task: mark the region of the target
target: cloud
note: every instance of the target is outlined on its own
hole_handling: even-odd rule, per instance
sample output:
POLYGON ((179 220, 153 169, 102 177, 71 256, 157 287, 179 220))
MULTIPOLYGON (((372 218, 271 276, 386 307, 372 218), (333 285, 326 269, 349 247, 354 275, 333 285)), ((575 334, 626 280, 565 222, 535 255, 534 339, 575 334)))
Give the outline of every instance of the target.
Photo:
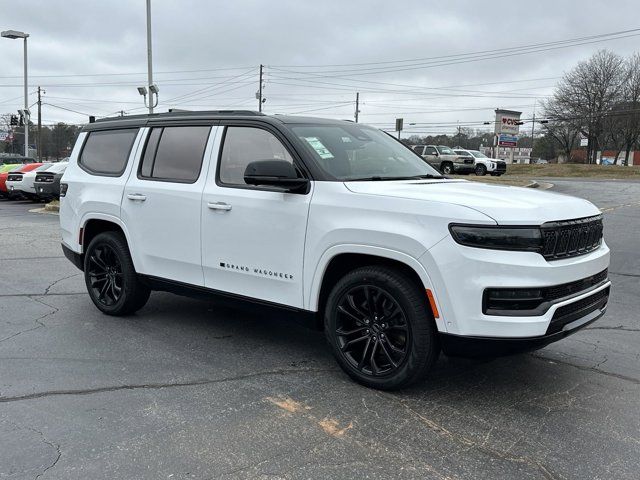
MULTIPOLYGON (((405 118, 405 123, 426 123, 413 131, 453 131, 452 121, 467 124, 491 119, 494 107, 521 109, 529 116, 535 101, 552 93, 555 78, 600 48, 609 48, 623 55, 632 53, 637 37, 524 55, 430 67, 405 68, 399 60, 438 57, 554 41, 631 28, 623 20, 636 16, 636 1, 618 1, 615 8, 604 2, 590 2, 577 8, 574 2, 542 1, 497 7, 489 2, 465 1, 347 1, 325 0, 321 2, 282 0, 262 1, 152 0, 154 71, 161 93, 160 111, 172 106, 197 109, 229 107, 256 108, 259 63, 265 64, 265 111, 352 118, 356 91, 361 91, 361 121, 389 127, 397 115, 405 118), (390 62, 386 73, 376 73, 380 65, 360 65, 374 62, 390 62), (352 67, 309 67, 348 64, 352 67)), ((14 1, 0 0, 5 27, 29 32, 30 91, 40 84, 47 92, 43 109, 45 123, 62 120, 74 123, 86 122, 86 116, 63 110, 52 105, 101 116, 123 110, 133 113, 145 112, 135 86, 146 84, 146 48, 145 1, 116 0, 14 1)), ((19 108, 22 77, 22 49, 19 42, 2 39, 0 46, 4 69, 0 77, 0 111, 19 108)))

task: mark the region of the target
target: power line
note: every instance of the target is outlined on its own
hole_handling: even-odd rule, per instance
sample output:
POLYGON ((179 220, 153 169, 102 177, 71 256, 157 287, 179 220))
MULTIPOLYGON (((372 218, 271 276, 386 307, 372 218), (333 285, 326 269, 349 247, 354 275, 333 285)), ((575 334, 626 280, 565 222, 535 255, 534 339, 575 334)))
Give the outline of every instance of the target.
MULTIPOLYGON (((448 59, 453 59, 457 57, 472 57, 509 52, 516 50, 525 50, 560 45, 560 48, 588 43, 594 43, 600 41, 614 40, 640 34, 640 28, 630 29, 594 35, 533 44, 527 44, 516 46, 497 49, 468 52, 464 53, 412 59, 399 60, 376 62, 354 63, 326 65, 275 65, 271 68, 312 68, 345 67, 377 65, 385 65, 398 64, 412 62, 437 62, 448 59), (605 38, 607 37, 617 37, 615 38, 605 38)), ((344 70, 337 70, 332 72, 325 71, 321 73, 344 73, 344 70)))

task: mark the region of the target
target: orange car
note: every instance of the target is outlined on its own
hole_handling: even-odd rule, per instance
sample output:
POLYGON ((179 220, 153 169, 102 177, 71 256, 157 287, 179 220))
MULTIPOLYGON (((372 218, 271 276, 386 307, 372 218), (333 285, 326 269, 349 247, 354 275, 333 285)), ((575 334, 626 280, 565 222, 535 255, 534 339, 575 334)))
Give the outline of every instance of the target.
MULTIPOLYGON (((0 197, 8 198, 8 193, 6 183, 9 172, 10 171, 0 172, 0 197)), ((42 165, 42 163, 30 163, 25 165, 16 164, 14 169, 9 170, 15 172, 20 172, 25 173, 35 169, 42 165)))

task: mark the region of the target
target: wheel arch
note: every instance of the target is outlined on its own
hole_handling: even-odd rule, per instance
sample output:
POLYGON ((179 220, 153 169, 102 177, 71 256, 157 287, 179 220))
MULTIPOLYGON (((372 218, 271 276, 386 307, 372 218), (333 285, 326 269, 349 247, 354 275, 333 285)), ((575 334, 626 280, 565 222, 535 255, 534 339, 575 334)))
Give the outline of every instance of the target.
POLYGON ((433 287, 430 277, 418 260, 406 254, 385 248, 356 245, 344 245, 342 246, 335 246, 327 250, 320 260, 312 280, 307 303, 307 309, 316 312, 318 321, 322 323, 324 304, 332 287, 338 279, 348 272, 359 267, 373 265, 383 265, 397 268, 418 284, 421 288, 433 291, 433 287))
POLYGON ((83 256, 87 247, 93 238, 100 233, 110 231, 114 231, 123 234, 130 252, 135 267, 137 263, 134 252, 131 248, 130 236, 126 227, 122 221, 118 218, 110 215, 102 214, 89 214, 82 219, 81 226, 81 242, 83 256))

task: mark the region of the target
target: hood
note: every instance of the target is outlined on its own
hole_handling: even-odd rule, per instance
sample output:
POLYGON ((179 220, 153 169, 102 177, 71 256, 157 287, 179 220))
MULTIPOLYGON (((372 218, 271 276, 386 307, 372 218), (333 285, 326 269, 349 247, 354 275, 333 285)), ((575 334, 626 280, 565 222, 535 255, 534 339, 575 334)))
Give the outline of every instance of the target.
POLYGON ((516 187, 487 184, 464 180, 435 180, 415 181, 389 181, 345 182, 346 187, 354 193, 403 198, 464 206, 480 212, 494 219, 498 224, 513 225, 537 225, 548 221, 563 220, 586 217, 600 214, 600 210, 587 200, 532 188, 516 187))

